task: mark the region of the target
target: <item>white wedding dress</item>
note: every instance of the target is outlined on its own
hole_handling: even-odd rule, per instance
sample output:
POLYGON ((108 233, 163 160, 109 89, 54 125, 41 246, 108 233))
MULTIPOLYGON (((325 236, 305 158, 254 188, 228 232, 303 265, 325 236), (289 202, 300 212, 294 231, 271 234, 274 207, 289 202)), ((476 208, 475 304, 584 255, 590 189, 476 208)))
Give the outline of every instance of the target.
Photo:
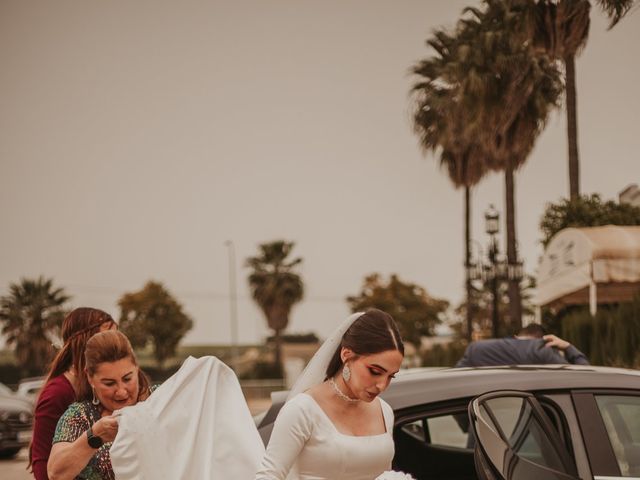
POLYGON ((393 430, 393 410, 383 400, 379 399, 386 430, 382 435, 354 436, 340 433, 326 414, 311 396, 305 393, 310 387, 323 381, 326 366, 346 330, 360 314, 354 314, 345 321, 320 348, 294 386, 286 403, 277 417, 266 453, 234 372, 216 357, 188 358, 177 373, 165 381, 147 400, 119 411, 119 431, 109 451, 116 480, 253 480, 372 480, 390 468, 394 453, 393 430))
POLYGON ((256 480, 282 480, 286 479, 307 480, 372 480, 390 468, 394 453, 394 445, 392 436, 393 422, 393 411, 387 403, 380 399, 386 430, 384 434, 365 436, 354 436, 341 433, 314 399, 306 393, 300 393, 286 403, 279 414, 272 432, 266 454, 256 476, 256 480))
POLYGON ((177 373, 166 381, 145 401, 124 409, 119 412, 119 432, 109 451, 116 480, 152 480, 253 479, 264 453, 264 448, 248 408, 234 372, 219 360, 214 357, 193 358, 189 357, 177 373))

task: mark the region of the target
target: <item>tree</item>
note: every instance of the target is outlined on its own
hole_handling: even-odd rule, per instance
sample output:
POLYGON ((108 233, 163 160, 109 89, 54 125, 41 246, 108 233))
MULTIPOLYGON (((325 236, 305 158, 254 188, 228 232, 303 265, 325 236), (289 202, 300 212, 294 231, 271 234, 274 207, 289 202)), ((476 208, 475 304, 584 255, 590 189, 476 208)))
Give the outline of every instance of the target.
MULTIPOLYGON (((530 42, 524 41, 520 33, 522 21, 523 3, 515 0, 486 0, 486 8, 482 10, 471 8, 465 9, 470 15, 462 21, 465 38, 474 39, 468 46, 472 66, 468 70, 465 91, 469 115, 481 121, 485 128, 480 131, 483 149, 505 175, 505 191, 507 247, 507 261, 513 272, 518 261, 515 213, 515 171, 524 164, 545 124, 551 109, 557 106, 562 87, 558 68, 549 58, 535 51, 530 42)), ((517 324, 521 323, 521 296, 519 278, 509 278, 509 302, 510 316, 517 324)))
POLYGON ((587 227, 609 225, 640 225, 640 208, 629 204, 610 201, 603 202, 599 194, 584 195, 575 200, 564 199, 556 203, 548 203, 540 222, 540 228, 543 235, 541 242, 546 247, 554 235, 564 228, 575 227, 587 227))
POLYGON ((289 256, 294 247, 295 243, 281 240, 271 242, 258 245, 260 252, 258 256, 246 258, 246 266, 252 269, 248 281, 252 296, 264 314, 269 327, 274 332, 275 346, 275 361, 276 367, 282 374, 281 342, 282 344, 281 333, 287 327, 292 306, 302 300, 304 293, 304 287, 302 277, 294 270, 303 260, 299 257, 289 261, 289 256))
MULTIPOLYGON (((556 65, 543 55, 539 55, 519 32, 522 26, 521 13, 525 10, 521 2, 506 0, 486 0, 484 9, 467 8, 453 35, 438 30, 429 44, 437 51, 436 58, 421 64, 413 71, 430 80, 417 85, 423 97, 431 99, 426 110, 417 113, 428 121, 420 121, 430 127, 423 132, 423 147, 430 148, 437 144, 445 152, 463 159, 464 147, 468 147, 479 165, 480 176, 490 169, 504 172, 507 233, 507 255, 509 264, 515 266, 518 261, 515 221, 515 172, 526 160, 546 121, 549 111, 556 106, 561 90, 560 76, 556 65), (434 128, 441 119, 445 126, 434 128), (439 111, 451 112, 448 116, 439 111)), ((511 317, 518 320, 521 316, 521 302, 518 279, 512 278, 509 287, 511 317)), ((467 278, 467 291, 470 282, 467 278)))
MULTIPOLYGON (((493 295, 490 282, 477 282, 473 284, 472 302, 475 322, 479 329, 483 333, 492 331, 492 305, 493 295)), ((502 320, 498 335, 503 336, 517 334, 520 328, 520 323, 512 319, 509 307, 509 300, 508 284, 504 281, 500 281, 497 288, 498 294, 498 305, 499 315, 502 320)), ((534 277, 530 275, 526 275, 520 282, 520 290, 522 293, 522 308, 523 316, 533 318, 535 314, 535 307, 532 300, 532 292, 535 288, 536 283, 534 277)), ((454 312, 455 317, 459 318, 458 324, 461 324, 466 315, 468 302, 459 303, 454 312)), ((454 331, 459 329, 454 326, 454 331)))
MULTIPOLYGON (((522 28, 519 32, 527 32, 535 45, 551 57, 561 62, 564 66, 565 75, 569 169, 570 199, 575 200, 580 196, 576 83, 575 57, 584 49, 587 43, 590 25, 591 2, 587 0, 528 0, 527 5, 528 12, 522 17, 527 19, 527 28, 522 28)), ((597 4, 610 21, 609 29, 613 28, 632 8, 635 0, 596 0, 597 4)))
POLYGON ((403 340, 410 342, 419 349, 422 337, 434 335, 436 326, 444 320, 445 313, 449 306, 448 301, 431 297, 424 288, 412 283, 405 283, 395 275, 391 275, 390 280, 385 283, 378 274, 373 274, 366 277, 361 291, 358 295, 347 297, 347 301, 352 312, 363 311, 369 308, 376 308, 384 311, 393 316, 397 323, 403 340))
MULTIPOLYGON (((471 190, 489 170, 487 160, 477 142, 477 136, 473 130, 474 124, 468 120, 461 92, 464 73, 457 71, 456 67, 465 65, 467 51, 463 42, 457 37, 449 34, 444 30, 437 30, 426 43, 435 51, 435 55, 418 63, 411 70, 420 78, 411 90, 415 97, 414 130, 419 137, 421 146, 425 154, 431 153, 439 157, 440 166, 446 170, 455 188, 464 188, 465 287, 468 303, 471 298, 471 281, 468 268, 471 263, 471 190)), ((467 311, 467 332, 469 340, 472 332, 472 310, 467 311)))
POLYGON ((140 291, 123 294, 118 303, 121 310, 120 319, 120 328, 128 337, 135 348, 145 348, 150 342, 153 348, 153 354, 159 368, 163 368, 165 361, 175 354, 177 346, 186 333, 192 328, 193 322, 183 311, 182 307, 160 282, 149 281, 140 291))
POLYGON ((31 375, 42 374, 45 370, 52 353, 51 336, 58 334, 65 314, 64 304, 71 298, 65 293, 64 288, 54 288, 52 279, 46 279, 40 276, 37 280, 23 279, 18 283, 11 283, 9 289, 9 294, 0 298, 0 322, 3 323, 2 332, 5 336, 7 344, 14 347, 17 360, 24 373, 31 375))

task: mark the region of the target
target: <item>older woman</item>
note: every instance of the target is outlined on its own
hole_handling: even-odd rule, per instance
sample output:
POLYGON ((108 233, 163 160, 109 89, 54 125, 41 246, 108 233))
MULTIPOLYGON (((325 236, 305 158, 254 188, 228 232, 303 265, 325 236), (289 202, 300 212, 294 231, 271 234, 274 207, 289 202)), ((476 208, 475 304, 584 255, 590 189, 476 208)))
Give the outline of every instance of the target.
POLYGON ((53 440, 53 445, 48 465, 48 474, 50 479, 84 479, 99 480, 114 479, 109 453, 109 448, 118 431, 118 425, 115 411, 134 404, 147 398, 150 392, 148 379, 139 368, 129 340, 120 332, 112 330, 96 334, 87 341, 85 353, 86 372, 88 387, 77 393, 80 401, 71 405, 63 415, 58 423, 53 440))

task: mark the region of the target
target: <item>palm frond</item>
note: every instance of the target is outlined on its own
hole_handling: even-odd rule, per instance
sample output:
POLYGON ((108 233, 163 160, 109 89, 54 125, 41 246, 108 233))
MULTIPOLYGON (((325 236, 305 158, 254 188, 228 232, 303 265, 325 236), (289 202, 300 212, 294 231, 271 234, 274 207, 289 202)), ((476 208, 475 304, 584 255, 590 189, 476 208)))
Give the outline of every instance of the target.
POLYGON ((634 8, 634 2, 637 9, 640 3, 636 3, 635 0, 597 0, 596 2, 610 20, 610 23, 607 29, 612 29, 618 22, 634 8))

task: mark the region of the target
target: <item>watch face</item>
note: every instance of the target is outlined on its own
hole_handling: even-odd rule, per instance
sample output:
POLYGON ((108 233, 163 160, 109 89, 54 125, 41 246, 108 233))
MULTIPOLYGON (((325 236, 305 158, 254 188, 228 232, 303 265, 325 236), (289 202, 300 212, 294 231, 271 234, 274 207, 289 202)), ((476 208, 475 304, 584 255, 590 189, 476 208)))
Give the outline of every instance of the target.
POLYGON ((89 446, 96 449, 102 447, 103 443, 102 439, 99 437, 94 435, 91 429, 90 428, 87 432, 87 438, 89 446))

